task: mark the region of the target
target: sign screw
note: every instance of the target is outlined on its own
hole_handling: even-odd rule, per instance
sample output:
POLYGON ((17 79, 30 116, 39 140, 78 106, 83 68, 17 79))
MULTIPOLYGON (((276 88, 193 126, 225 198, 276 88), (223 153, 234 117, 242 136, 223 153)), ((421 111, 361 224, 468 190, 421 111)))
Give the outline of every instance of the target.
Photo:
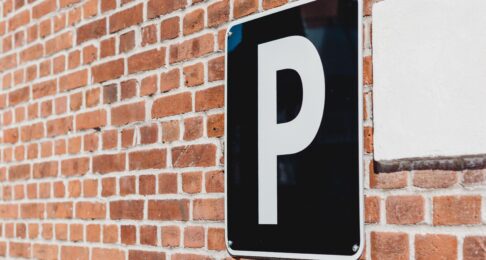
POLYGON ((230 248, 233 244, 233 243, 230 239, 228 242, 228 246, 230 246, 230 248))
POLYGON ((357 252, 359 250, 359 246, 355 244, 355 246, 354 244, 352 248, 353 252, 357 252))

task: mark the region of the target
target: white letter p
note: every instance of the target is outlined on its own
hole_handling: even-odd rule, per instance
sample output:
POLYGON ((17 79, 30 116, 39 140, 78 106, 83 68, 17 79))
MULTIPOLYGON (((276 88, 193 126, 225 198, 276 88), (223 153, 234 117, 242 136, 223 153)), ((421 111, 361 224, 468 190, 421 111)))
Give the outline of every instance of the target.
POLYGON ((301 36, 291 36, 258 45, 258 194, 259 224, 271 224, 275 225, 278 223, 277 202, 278 179, 277 174, 277 156, 298 153, 310 145, 319 129, 324 111, 325 97, 325 81, 324 72, 319 54, 314 45, 307 39, 301 36), (303 98, 300 112, 294 120, 282 124, 277 124, 277 70, 292 69, 298 73, 302 82, 303 98))

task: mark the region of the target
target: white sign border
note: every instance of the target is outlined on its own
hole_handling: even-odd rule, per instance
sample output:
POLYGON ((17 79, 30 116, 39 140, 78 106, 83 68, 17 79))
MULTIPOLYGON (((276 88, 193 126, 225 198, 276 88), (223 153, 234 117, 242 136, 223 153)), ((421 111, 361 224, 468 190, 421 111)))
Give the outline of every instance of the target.
POLYGON ((225 192, 225 244, 230 256, 249 257, 281 258, 296 259, 310 259, 333 260, 354 260, 359 258, 363 252, 365 244, 364 225, 364 190, 363 183, 364 179, 363 172, 363 109, 363 38, 363 26, 362 20, 363 10, 363 0, 357 0, 358 4, 358 61, 358 101, 359 143, 359 173, 359 179, 360 235, 360 243, 358 251, 353 255, 348 256, 336 255, 309 254, 299 253, 266 252, 264 251, 249 251, 235 250, 231 248, 228 242, 228 215, 227 184, 228 180, 227 169, 227 128, 227 110, 228 106, 227 102, 228 84, 227 80, 228 78, 228 37, 229 33, 234 26, 272 14, 312 2, 316 0, 300 0, 266 11, 251 15, 230 23, 226 31, 225 44, 225 107, 225 114, 224 119, 225 131, 224 138, 225 182, 224 186, 225 192))

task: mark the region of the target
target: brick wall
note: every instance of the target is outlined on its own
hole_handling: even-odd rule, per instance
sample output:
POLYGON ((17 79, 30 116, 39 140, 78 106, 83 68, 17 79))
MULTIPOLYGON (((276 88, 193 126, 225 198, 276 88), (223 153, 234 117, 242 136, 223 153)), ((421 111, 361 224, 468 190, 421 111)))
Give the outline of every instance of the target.
MULTIPOLYGON (((0 109, 1 134, 0 153, 0 256, 8 258, 71 259, 222 259, 228 257, 224 244, 224 175, 223 171, 224 35, 229 21, 286 3, 286 0, 2 0, 0 4, 0 109)), ((486 259, 486 215, 485 204, 486 170, 450 171, 421 171, 378 174, 373 172, 372 84, 371 1, 365 1, 364 80, 365 84, 366 244, 365 259, 432 259, 486 259)))

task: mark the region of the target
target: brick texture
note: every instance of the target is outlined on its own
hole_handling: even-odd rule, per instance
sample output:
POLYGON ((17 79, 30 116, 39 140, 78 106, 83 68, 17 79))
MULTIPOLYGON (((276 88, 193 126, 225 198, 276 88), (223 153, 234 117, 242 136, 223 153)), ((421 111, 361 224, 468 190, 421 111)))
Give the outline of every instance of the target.
MULTIPOLYGON (((225 35, 229 22, 292 2, 287 0, 60 0, 5 0, 0 3, 0 258, 63 259, 231 259, 225 249, 224 210, 224 153, 225 35)), ((486 259, 484 190, 486 181, 486 169, 459 171, 429 169, 381 173, 374 172, 373 153, 373 48, 371 33, 372 5, 381 0, 365 0, 363 24, 364 137, 365 193, 365 252, 361 259, 459 259, 469 260, 486 259)))

